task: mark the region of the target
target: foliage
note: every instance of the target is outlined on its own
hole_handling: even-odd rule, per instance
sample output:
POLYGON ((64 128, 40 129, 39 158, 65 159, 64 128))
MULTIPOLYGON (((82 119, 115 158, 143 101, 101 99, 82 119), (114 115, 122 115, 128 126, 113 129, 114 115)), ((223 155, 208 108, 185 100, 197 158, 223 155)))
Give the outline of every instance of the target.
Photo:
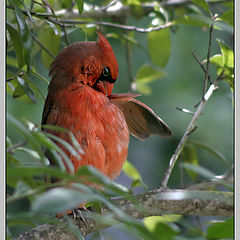
MULTIPOLYGON (((15 111, 23 105, 29 109, 42 104, 49 79, 47 75, 49 65, 61 49, 70 43, 86 39, 95 40, 97 26, 104 26, 105 35, 110 37, 116 49, 126 47, 128 57, 124 72, 130 73, 125 79, 131 79, 131 87, 139 93, 145 95, 151 95, 160 80, 167 89, 176 86, 181 90, 174 93, 176 98, 183 87, 184 83, 175 86, 170 82, 164 84, 165 76, 176 70, 167 68, 175 47, 172 43, 176 33, 184 26, 190 26, 194 29, 208 30, 213 23, 213 31, 218 31, 224 36, 233 36, 233 1, 216 1, 194 0, 190 3, 184 4, 180 2, 178 7, 168 1, 144 1, 136 0, 118 1, 70 0, 52 1, 8 0, 6 25, 7 51, 6 61, 7 65, 6 86, 8 101, 15 104, 15 111), (131 54, 133 53, 141 57, 135 57, 135 61, 138 65, 135 70, 136 74, 132 77, 131 64, 131 54), (127 16, 119 10, 124 7, 129 9, 127 16), (148 59, 147 63, 140 61, 143 55, 148 59), (116 16, 108 14, 115 11, 116 16), (144 37, 138 38, 140 32, 144 37), (145 28, 139 27, 141 23, 145 28)), ((63 146, 74 155, 79 156, 82 150, 72 133, 66 130, 50 126, 44 126, 59 131, 65 131, 72 140, 71 144, 50 134, 42 133, 38 121, 31 121, 25 110, 17 114, 9 106, 7 118, 7 208, 7 235, 11 238, 36 226, 48 222, 55 224, 60 224, 55 215, 73 208, 86 201, 97 209, 97 204, 104 205, 113 211, 113 215, 96 214, 92 216, 97 222, 113 226, 139 239, 233 239, 233 219, 216 218, 209 222, 203 219, 199 221, 192 217, 177 215, 168 215, 147 217, 140 221, 130 216, 118 208, 110 198, 121 196, 138 205, 132 194, 140 188, 147 190, 147 185, 143 176, 145 170, 151 167, 148 163, 140 173, 130 159, 124 164, 123 171, 130 180, 130 188, 113 182, 95 169, 89 166, 81 168, 77 173, 73 175, 73 167, 71 162, 57 143, 63 146), (50 166, 45 153, 47 149, 55 159, 56 167, 50 166), (85 185, 86 180, 104 188, 95 188, 90 185, 85 185), (51 184, 51 178, 58 178, 58 182, 51 184), (67 173, 66 168, 71 169, 67 173)), ((225 179, 219 178, 218 174, 202 165, 203 161, 199 152, 205 150, 208 161, 213 157, 215 166, 223 162, 224 174, 231 168, 231 160, 226 157, 218 150, 206 143, 207 139, 202 137, 199 141, 190 140, 185 146, 181 158, 181 171, 187 176, 183 178, 193 184, 203 179, 220 182, 222 191, 232 189, 231 184, 225 179)), ((212 80, 221 87, 222 79, 230 86, 231 92, 234 88, 234 79, 233 72, 234 66, 233 51, 229 43, 220 38, 212 40, 219 45, 210 57, 211 66, 217 67, 211 72, 212 80)), ((83 239, 82 234, 74 224, 69 224, 70 230, 75 233, 78 239, 83 239)), ((172 155, 176 142, 169 142, 167 157, 172 155)), ((205 69, 208 59, 199 61, 201 66, 205 69)), ((186 126, 178 121, 178 130, 186 126)), ((166 94, 173 98, 175 97, 166 89, 166 94)), ((185 42, 193 36, 185 36, 185 42)), ((179 43, 178 52, 182 47, 183 43, 179 43)), ((197 86, 199 97, 202 90, 197 86)), ((202 59, 207 57, 200 53, 202 59)), ((185 66, 188 72, 188 61, 185 66)), ((225 98, 224 94, 220 97, 225 98)))

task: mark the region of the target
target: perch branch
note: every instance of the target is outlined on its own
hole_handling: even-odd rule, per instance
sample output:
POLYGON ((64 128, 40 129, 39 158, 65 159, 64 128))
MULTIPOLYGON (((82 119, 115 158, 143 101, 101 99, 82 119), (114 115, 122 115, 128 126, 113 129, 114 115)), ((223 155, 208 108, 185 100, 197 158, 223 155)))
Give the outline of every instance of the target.
MULTIPOLYGON (((207 216, 210 215, 229 217, 233 216, 233 193, 229 192, 210 191, 186 190, 168 190, 164 192, 152 191, 135 195, 135 199, 143 206, 143 209, 136 208, 134 204, 122 198, 114 199, 113 202, 123 211, 132 217, 140 219, 149 216, 156 216, 164 214, 203 215, 207 216)), ((22 234, 12 240, 58 240, 76 239, 72 233, 70 233, 65 229, 49 224, 43 224, 45 225, 38 226, 22 234)), ((77 217, 74 221, 84 236, 90 233, 110 226, 111 225, 102 223, 100 224, 89 218, 86 218, 87 224, 77 217)), ((112 214, 111 210, 107 208, 102 208, 102 214, 112 214)), ((116 219, 116 223, 118 223, 118 219, 116 219)))

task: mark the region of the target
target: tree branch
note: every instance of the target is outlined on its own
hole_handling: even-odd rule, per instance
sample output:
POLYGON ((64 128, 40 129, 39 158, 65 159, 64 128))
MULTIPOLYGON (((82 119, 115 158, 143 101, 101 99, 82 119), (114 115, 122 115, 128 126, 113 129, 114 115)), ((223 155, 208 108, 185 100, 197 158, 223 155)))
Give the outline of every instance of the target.
POLYGON ((159 190, 159 191, 164 190, 167 188, 168 181, 175 164, 180 154, 181 153, 188 138, 194 129, 197 121, 203 111, 204 108, 208 100, 212 94, 214 90, 215 90, 218 88, 214 85, 216 84, 211 84, 211 85, 206 93, 203 98, 188 127, 184 134, 175 151, 170 160, 168 169, 166 171, 160 187, 159 190))
MULTIPOLYGON (((117 1, 113 2, 115 3, 109 5, 109 6, 98 8, 100 7, 96 7, 93 9, 88 11, 84 11, 79 17, 79 14, 78 9, 72 9, 70 12, 68 9, 57 11, 55 12, 56 16, 60 17, 64 17, 66 19, 73 18, 91 18, 96 19, 103 18, 107 18, 126 17, 131 16, 132 10, 132 5, 123 5, 117 1)), ((187 0, 167 0, 169 1, 165 1, 161 2, 161 7, 166 8, 172 8, 181 7, 188 4, 192 4, 192 2, 187 0)), ((142 12, 142 14, 146 16, 150 13, 155 11, 156 4, 154 3, 146 3, 140 5, 142 12)), ((229 2, 232 0, 217 0, 215 1, 207 1, 209 5, 219 4, 227 2, 229 2)), ((31 14, 33 14, 34 15, 35 14, 31 12, 31 14)))
POLYGON ((94 21, 84 20, 74 20, 68 19, 64 20, 59 20, 59 22, 57 22, 54 18, 50 17, 48 17, 47 20, 55 24, 62 26, 64 23, 66 28, 70 27, 71 28, 76 27, 76 25, 87 24, 92 24, 104 26, 112 27, 121 29, 129 31, 135 31, 143 33, 147 33, 153 31, 157 31, 166 28, 170 27, 173 23, 171 22, 167 22, 166 24, 157 26, 156 27, 142 28, 134 26, 125 25, 121 24, 117 24, 109 22, 94 21))
MULTIPOLYGON (((170 27, 173 24, 170 22, 168 22, 164 25, 156 26, 158 27, 143 28, 132 26, 111 23, 111 22, 94 21, 88 20, 73 20, 77 18, 86 19, 93 18, 91 19, 113 18, 111 19, 121 18, 125 19, 131 15, 132 11, 132 6, 125 6, 116 1, 116 4, 111 5, 106 8, 105 7, 101 8, 94 8, 93 10, 85 11, 79 16, 78 9, 73 9, 70 11, 67 9, 56 11, 54 15, 51 13, 44 13, 30 12, 31 15, 36 17, 43 18, 58 25, 63 29, 71 27, 75 27, 76 25, 83 24, 93 24, 111 27, 118 28, 129 31, 135 31, 143 33, 147 33, 153 31, 157 31, 164 28, 170 27), (58 20, 55 20, 57 16, 58 20)), ((164 8, 182 6, 193 2, 184 0, 180 1, 176 0, 169 0, 171 1, 162 2, 161 5, 164 8)), ((140 5, 142 12, 143 16, 145 16, 152 12, 155 12, 156 3, 148 3, 140 5)), ((216 1, 209 1, 209 4, 215 4, 227 2, 231 0, 218 0, 216 1)), ((20 10, 27 16, 28 16, 28 12, 24 10, 20 10)), ((13 7, 8 5, 6 7, 13 10, 13 7)))
MULTIPOLYGON (((229 217, 233 216, 233 193, 229 192, 210 191, 188 190, 169 190, 159 193, 157 190, 135 195, 135 199, 142 205, 142 209, 137 208, 134 204, 122 198, 112 200, 119 208, 132 217, 141 219, 142 218, 150 216, 156 216, 164 214, 200 215, 205 216, 211 215, 229 217)), ((38 226, 29 231, 22 234, 13 240, 52 240, 61 240, 76 239, 73 234, 68 232, 67 230, 54 225, 44 224, 45 225, 38 226)), ((77 218, 74 221, 79 228, 83 235, 86 235, 97 230, 108 227, 113 224, 102 223, 100 224, 89 218, 86 218, 87 226, 81 219, 77 218)), ((102 214, 111 214, 112 212, 107 208, 103 208, 102 214)), ((62 218, 61 222, 65 222, 62 218)), ((117 218, 115 222, 119 222, 117 218)))

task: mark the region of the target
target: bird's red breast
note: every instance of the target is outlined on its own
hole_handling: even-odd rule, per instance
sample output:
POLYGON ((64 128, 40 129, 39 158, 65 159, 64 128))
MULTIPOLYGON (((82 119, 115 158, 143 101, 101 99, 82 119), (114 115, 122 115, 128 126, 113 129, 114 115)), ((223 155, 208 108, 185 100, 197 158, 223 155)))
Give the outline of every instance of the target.
MULTIPOLYGON (((118 76, 118 64, 113 51, 109 43, 101 33, 98 33, 99 37, 98 42, 81 42, 75 43, 63 49, 52 64, 50 74, 52 77, 49 87, 48 95, 44 107, 42 119, 42 124, 48 124, 62 127, 71 131, 75 136, 83 150, 81 158, 77 158, 61 146, 73 163, 75 171, 83 165, 92 165, 109 177, 113 180, 120 172, 123 164, 127 157, 129 138, 129 132, 142 140, 152 134, 167 136, 172 134, 168 126, 148 107, 142 103, 133 98, 138 95, 130 94, 112 94, 113 85, 118 76)), ((54 134, 63 139, 69 142, 69 137, 66 133, 60 132, 54 132, 54 134)))
MULTIPOLYGON (((76 171, 80 166, 89 164, 92 165, 108 176, 113 179, 120 173, 123 163, 127 157, 129 138, 129 133, 123 112, 115 105, 103 94, 91 88, 90 86, 79 83, 73 84, 59 93, 54 100, 55 104, 54 107, 49 114, 46 121, 48 124, 60 126, 70 130, 73 133, 80 144, 84 152, 79 159, 72 155, 68 154, 73 164, 76 171)), ((55 133, 55 134, 62 138, 67 138, 67 134, 61 132, 55 133)))

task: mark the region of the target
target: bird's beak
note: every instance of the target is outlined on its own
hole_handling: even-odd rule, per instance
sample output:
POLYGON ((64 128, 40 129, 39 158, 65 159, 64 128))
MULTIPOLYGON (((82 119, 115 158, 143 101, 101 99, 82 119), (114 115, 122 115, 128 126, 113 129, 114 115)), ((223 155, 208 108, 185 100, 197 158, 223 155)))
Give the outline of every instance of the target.
POLYGON ((96 84, 96 88, 100 91, 105 95, 107 96, 111 96, 114 85, 113 83, 110 83, 106 81, 102 81, 96 84))

